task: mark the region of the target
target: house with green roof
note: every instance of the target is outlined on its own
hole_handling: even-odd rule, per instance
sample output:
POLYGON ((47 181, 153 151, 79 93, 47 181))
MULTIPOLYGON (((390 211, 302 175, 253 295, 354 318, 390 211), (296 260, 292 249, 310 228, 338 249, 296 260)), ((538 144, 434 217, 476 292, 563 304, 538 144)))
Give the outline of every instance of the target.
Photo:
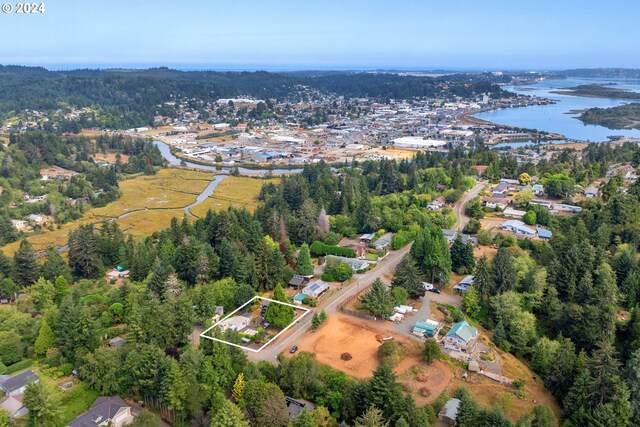
POLYGON ((479 334, 477 328, 471 326, 464 320, 453 325, 452 327, 443 339, 443 344, 445 349, 456 350, 454 351, 472 352, 476 346, 479 334))

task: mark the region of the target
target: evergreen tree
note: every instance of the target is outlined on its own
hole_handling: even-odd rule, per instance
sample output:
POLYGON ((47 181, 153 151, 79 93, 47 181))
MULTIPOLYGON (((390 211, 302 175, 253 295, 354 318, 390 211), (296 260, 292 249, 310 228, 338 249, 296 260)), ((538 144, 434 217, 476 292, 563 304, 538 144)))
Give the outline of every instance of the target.
POLYGON ((81 225, 81 226, 70 234, 69 239, 69 264, 75 276, 86 278, 96 278, 99 276, 102 266, 99 253, 98 240, 94 232, 92 224, 81 225))
POLYGON ((422 360, 428 364, 432 364, 436 360, 441 359, 442 355, 440 348, 437 342, 433 339, 430 338, 425 341, 423 349, 421 354, 422 360))
POLYGON ((391 287, 400 287, 406 290, 410 298, 416 299, 424 296, 425 291, 423 287, 420 272, 413 257, 409 254, 398 264, 395 272, 394 277, 391 283, 391 287))
POLYGON ((372 405, 381 410, 385 420, 391 420, 396 413, 400 402, 399 401, 402 397, 401 385, 397 382, 391 366, 387 364, 383 364, 376 369, 367 387, 367 402, 372 405))
POLYGON ((49 348, 53 347, 55 343, 55 336, 53 332, 46 319, 43 319, 40 329, 38 337, 35 342, 34 346, 34 350, 36 354, 40 356, 44 356, 49 348))
POLYGON ((164 299, 166 291, 166 282, 168 278, 168 272, 166 268, 163 264, 158 257, 156 257, 152 271, 152 273, 147 286, 150 290, 160 298, 164 299))
POLYGON ((54 302, 59 305, 61 302, 70 292, 68 283, 66 279, 62 274, 55 279, 54 288, 55 286, 55 295, 54 302))
POLYGON ((486 301, 492 293, 493 286, 491 280, 491 273, 490 264, 485 254, 483 254, 479 259, 477 264, 475 268, 474 281, 474 287, 477 291, 481 298, 486 301))
POLYGON ((47 251, 45 261, 41 268, 42 275, 45 279, 52 282, 61 276, 68 282, 72 280, 72 276, 69 267, 60 254, 54 247, 50 247, 47 251))
POLYGON ((188 385, 184 378, 179 363, 174 359, 169 359, 169 368, 162 381, 162 395, 163 400, 167 405, 168 409, 180 412, 185 409, 185 402, 187 395, 187 391, 188 385))
POLYGON ((228 400, 224 399, 222 403, 222 407, 218 410, 212 418, 209 427, 249 427, 249 423, 245 420, 242 411, 238 407, 228 400))
POLYGON ((389 427, 389 422, 385 421, 382 411, 374 406, 371 406, 363 415, 357 418, 355 422, 354 427, 389 427))
POLYGON ((244 389, 245 382, 244 379, 244 375, 243 373, 239 373, 234 383, 232 390, 232 395, 236 402, 241 402, 242 397, 244 389))
POLYGON ((33 382, 28 384, 24 393, 23 404, 29 411, 29 416, 30 424, 36 426, 41 426, 46 427, 55 425, 56 409, 55 405, 51 398, 45 390, 40 382, 37 383, 33 382))
POLYGON ((393 314, 395 303, 389 291, 379 278, 374 281, 370 290, 360 297, 359 304, 359 309, 370 313, 376 316, 389 316, 393 314))
POLYGON ((30 285, 36 281, 40 275, 40 268, 38 260, 38 256, 27 239, 23 239, 20 243, 19 249, 14 253, 13 269, 14 279, 17 284, 23 287, 30 285))
POLYGON ((491 279, 493 283, 493 288, 491 294, 499 294, 513 289, 516 283, 517 273, 513 262, 513 258, 506 248, 502 247, 499 248, 495 257, 493 260, 491 268, 491 279))
POLYGON ((308 244, 304 242, 301 246, 297 261, 298 265, 297 270, 297 274, 304 276, 313 276, 314 272, 313 266, 311 260, 310 252, 308 244))
MULTIPOLYGON (((266 321, 278 327, 283 328, 289 325, 295 317, 295 310, 293 307, 286 305, 271 302, 267 308, 264 318, 266 321)), ((280 284, 278 284, 275 289, 273 298, 274 300, 288 303, 288 300, 280 284)))
POLYGON ((626 367, 626 379, 631 396, 630 400, 632 412, 632 422, 635 424, 640 424, 640 350, 636 350, 631 356, 627 362, 626 367))

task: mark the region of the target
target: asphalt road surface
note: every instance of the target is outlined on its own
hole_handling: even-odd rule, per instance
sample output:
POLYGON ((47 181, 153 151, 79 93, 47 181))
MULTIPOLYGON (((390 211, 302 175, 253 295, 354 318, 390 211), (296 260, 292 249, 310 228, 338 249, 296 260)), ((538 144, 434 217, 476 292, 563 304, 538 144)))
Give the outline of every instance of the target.
POLYGON ((472 189, 464 193, 461 199, 455 204, 453 209, 457 219, 454 225, 450 230, 461 232, 465 225, 469 222, 469 218, 465 212, 465 208, 468 202, 472 199, 478 196, 481 191, 487 182, 482 181, 478 181, 472 189))

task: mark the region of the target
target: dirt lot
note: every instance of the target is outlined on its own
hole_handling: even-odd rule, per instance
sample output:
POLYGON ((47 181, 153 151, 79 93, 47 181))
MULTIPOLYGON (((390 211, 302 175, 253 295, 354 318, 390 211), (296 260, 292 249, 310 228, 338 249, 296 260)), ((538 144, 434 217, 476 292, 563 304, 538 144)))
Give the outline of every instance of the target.
MULTIPOLYGON (((93 158, 97 161, 102 161, 110 163, 115 163, 116 161, 116 153, 105 153, 107 154, 100 153, 96 153, 93 158)), ((120 152, 121 162, 125 164, 128 160, 129 156, 125 154, 121 153, 120 152)))
POLYGON ((378 361, 376 355, 377 350, 380 345, 375 336, 381 333, 359 324, 358 319, 340 315, 333 315, 327 318, 326 323, 316 332, 305 335, 299 345, 300 350, 315 353, 319 362, 337 369, 357 378, 370 378, 373 372, 378 366, 378 361), (341 359, 342 353, 350 353, 353 359, 346 361, 341 359))
POLYGON ((493 245, 491 246, 477 246, 474 250, 474 256, 479 259, 482 255, 486 255, 489 260, 492 260, 495 256, 497 252, 497 247, 493 247, 493 245))
POLYGON ((441 361, 436 361, 432 365, 428 365, 420 360, 419 356, 413 356, 405 359, 399 364, 395 371, 398 376, 398 380, 402 385, 404 390, 411 393, 419 406, 431 403, 449 387, 453 378, 453 373, 450 367, 441 361))
POLYGON ((317 332, 306 334, 302 339, 299 345, 300 350, 315 353, 317 360, 321 363, 342 371, 354 377, 365 379, 371 378, 373 372, 379 365, 377 357, 377 351, 381 343, 376 339, 382 336, 393 336, 395 342, 399 345, 406 356, 396 368, 395 372, 405 391, 410 392, 420 405, 432 402, 444 391, 449 387, 453 378, 453 371, 444 363, 439 361, 430 366, 422 362, 418 356, 420 348, 418 343, 401 337, 386 329, 386 323, 367 324, 368 322, 357 318, 340 314, 329 316, 326 322, 317 332), (342 353, 349 353, 353 359, 346 361, 341 358, 342 353))

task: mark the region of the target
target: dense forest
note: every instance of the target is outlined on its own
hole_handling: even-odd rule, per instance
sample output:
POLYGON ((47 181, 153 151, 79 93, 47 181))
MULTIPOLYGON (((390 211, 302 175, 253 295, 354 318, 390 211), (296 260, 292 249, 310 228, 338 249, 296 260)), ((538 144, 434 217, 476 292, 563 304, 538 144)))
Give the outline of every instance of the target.
POLYGON ((586 110, 577 118, 587 124, 595 124, 604 126, 610 129, 626 129, 631 128, 640 129, 640 103, 633 103, 609 108, 593 108, 586 110))
MULTIPOLYGON (((440 228, 449 225, 450 212, 429 212, 423 207, 439 195, 455 202, 473 183, 474 165, 487 165, 487 179, 539 176, 545 187, 561 193, 606 174, 607 165, 616 162, 640 163, 640 149, 631 143, 616 147, 603 144, 589 146, 581 158, 571 151, 561 151, 552 160, 529 164, 484 148, 417 155, 412 161, 356 162, 337 172, 323 163, 306 166, 303 172, 264 186, 256 213, 235 209, 213 212, 192 222, 174 220, 169 228, 139 241, 125 235, 115 223, 79 227, 69 237, 68 261, 51 249, 41 261, 25 239, 13 257, 0 256, 0 293, 25 292, 14 307, 0 311, 0 367, 37 359, 44 368, 67 373, 75 368, 85 383, 102 394, 119 394, 145 400, 170 411, 175 422, 217 426, 288 426, 284 395, 314 401, 320 408, 290 423, 294 426, 335 426, 339 421, 358 426, 431 426, 447 395, 422 408, 403 391, 389 363, 382 363, 370 380, 360 381, 317 363, 311 353, 281 360, 279 365, 249 362, 241 350, 208 340, 193 348, 188 337, 196 324, 208 325, 217 305, 231 310, 256 294, 276 289, 296 272, 309 271, 309 243, 317 241, 329 246, 345 235, 384 229, 396 232, 394 249, 413 243, 411 250, 396 272, 391 286, 415 298, 419 282, 428 279, 446 285, 451 270, 473 272, 477 282, 462 298, 463 317, 492 331, 495 345, 527 361, 562 406, 566 426, 627 426, 640 422, 640 268, 636 251, 640 244, 640 184, 632 184, 625 193, 618 192, 620 180, 610 180, 602 198, 585 201, 579 218, 538 213, 536 221, 549 227, 556 234, 550 243, 497 235, 479 243, 499 246, 496 257, 475 259, 458 240, 449 249, 440 228), (119 265, 130 270, 130 281, 116 288, 103 280, 105 269, 119 265), (105 348, 103 340, 124 335, 126 343, 122 348, 105 348)), ((454 393, 461 399, 458 426, 552 426, 556 421, 548 408, 538 407, 514 423, 497 408, 482 408, 464 388, 454 393)), ((369 311, 387 307, 394 292, 377 281, 361 302, 369 311)), ((29 422, 34 425, 58 420, 54 412, 32 411, 29 422)), ((44 392, 33 389, 30 394, 39 396, 40 408, 53 404, 44 392)), ((427 360, 437 357, 427 340, 423 356, 427 360)), ((470 205, 470 213, 477 222, 484 210, 470 205)), ((229 330, 224 338, 238 342, 239 334, 229 330)))
MULTIPOLYGON (((43 68, 11 66, 0 66, 0 116, 8 117, 26 109, 46 112, 69 106, 77 108, 90 107, 99 111, 98 118, 83 117, 79 127, 97 127, 115 129, 123 129, 154 124, 155 115, 170 115, 171 108, 163 104, 176 99, 199 99, 206 103, 222 98, 247 95, 262 99, 282 99, 295 96, 303 86, 349 97, 369 97, 382 100, 430 96, 448 98, 454 96, 467 97, 489 92, 494 97, 511 96, 496 85, 488 82, 481 76, 471 76, 459 81, 448 82, 445 78, 416 77, 387 74, 354 73, 313 75, 305 76, 293 74, 260 72, 226 72, 196 71, 186 72, 162 68, 143 70, 96 70, 50 71, 43 68)), ((72 124, 68 123, 69 130, 73 129, 72 124)))

